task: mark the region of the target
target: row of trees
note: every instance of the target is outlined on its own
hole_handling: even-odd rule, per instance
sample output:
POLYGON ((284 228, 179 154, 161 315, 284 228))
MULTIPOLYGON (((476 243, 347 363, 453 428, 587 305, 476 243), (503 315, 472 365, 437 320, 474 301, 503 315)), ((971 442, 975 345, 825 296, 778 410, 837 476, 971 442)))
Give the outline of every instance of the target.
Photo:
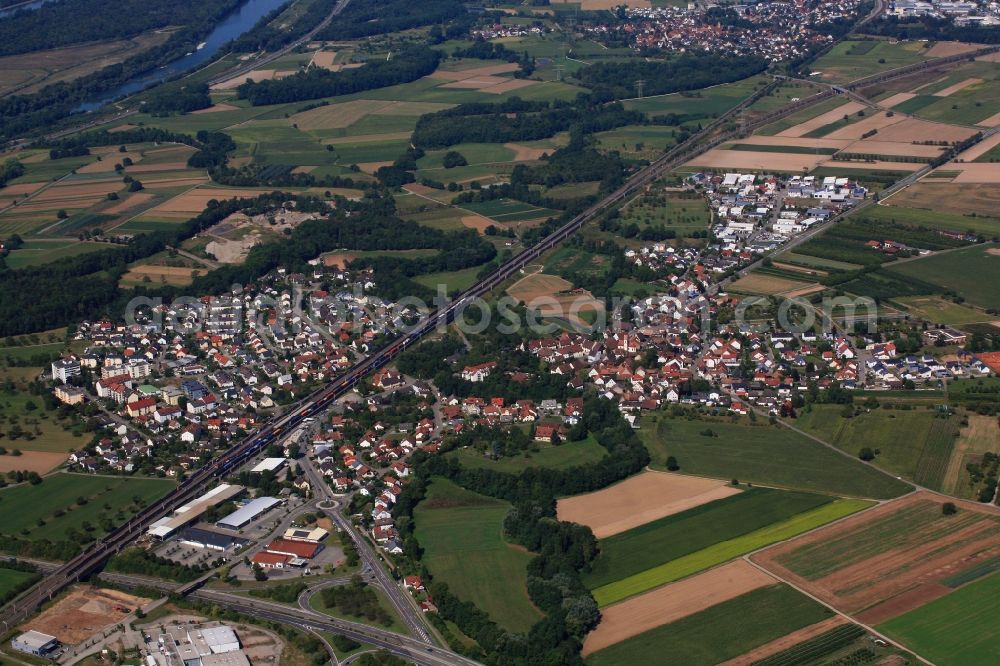
POLYGON ((351 94, 411 82, 428 75, 436 69, 441 57, 440 52, 427 47, 411 47, 395 55, 389 60, 370 61, 360 68, 336 72, 320 67, 311 67, 307 70, 282 79, 256 82, 248 81, 237 88, 238 98, 248 100, 255 106, 276 104, 351 94))
MULTIPOLYGON (((588 527, 556 519, 555 497, 597 490, 641 470, 649 461, 648 453, 611 403, 591 396, 585 404, 584 425, 608 451, 611 456, 600 463, 561 470, 530 468, 519 475, 463 468, 458 461, 450 456, 417 454, 414 458, 414 477, 393 509, 402 534, 411 565, 430 581, 429 589, 442 618, 455 623, 461 631, 476 640, 484 655, 473 651, 471 655, 488 663, 531 664, 583 664, 580 654, 582 637, 601 619, 596 603, 580 578, 580 574, 598 554, 598 542, 588 527), (525 636, 513 636, 490 619, 488 615, 471 602, 458 599, 444 583, 435 580, 419 563, 420 549, 414 534, 413 509, 426 494, 426 486, 433 476, 445 477, 467 489, 513 503, 513 507, 503 523, 507 538, 538 554, 528 565, 528 592, 533 602, 546 614, 525 636)), ((452 645, 468 652, 468 647, 452 645)))
POLYGON ((468 13, 465 7, 459 0, 423 0, 416 2, 409 0, 385 0, 381 2, 370 0, 363 0, 352 3, 332 22, 317 35, 317 40, 337 40, 354 39, 392 33, 423 26, 446 23, 462 17, 468 13))

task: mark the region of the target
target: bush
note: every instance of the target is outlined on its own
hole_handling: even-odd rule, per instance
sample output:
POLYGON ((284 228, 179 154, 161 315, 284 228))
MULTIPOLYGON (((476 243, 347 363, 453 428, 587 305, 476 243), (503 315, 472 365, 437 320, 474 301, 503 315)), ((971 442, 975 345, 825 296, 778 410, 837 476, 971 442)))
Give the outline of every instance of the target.
POLYGON ((956 505, 952 502, 946 502, 942 504, 942 514, 947 516, 948 515, 953 515, 957 513, 957 509, 956 505))

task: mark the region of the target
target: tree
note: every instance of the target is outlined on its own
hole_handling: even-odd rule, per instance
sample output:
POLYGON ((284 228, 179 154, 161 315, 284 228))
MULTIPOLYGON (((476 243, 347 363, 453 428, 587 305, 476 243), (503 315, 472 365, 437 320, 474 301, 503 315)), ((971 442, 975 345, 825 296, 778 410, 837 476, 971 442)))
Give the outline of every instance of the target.
POLYGON ((56 215, 58 219, 63 220, 61 219, 66 219, 68 216, 67 210, 61 209, 59 210, 58 210, 56 215))
POLYGON ((953 515, 957 513, 957 508, 954 502, 946 502, 942 504, 942 514, 946 516, 953 515))
POLYGON ((261 582, 266 581, 268 578, 266 573, 260 565, 256 563, 252 565, 252 569, 254 576, 255 580, 261 582))
POLYGON ((457 167, 466 166, 468 163, 465 157, 460 153, 456 151, 448 151, 443 158, 443 166, 448 169, 457 167))
POLYGON ((128 189, 127 187, 128 192, 137 192, 143 190, 143 184, 138 180, 134 180, 129 183, 128 189))
POLYGON ((876 454, 872 448, 868 447, 862 447, 859 452, 859 458, 864 461, 869 462, 875 459, 876 454))
POLYGON ((680 467, 675 457, 671 455, 667 458, 666 462, 666 466, 669 471, 679 471, 680 467))

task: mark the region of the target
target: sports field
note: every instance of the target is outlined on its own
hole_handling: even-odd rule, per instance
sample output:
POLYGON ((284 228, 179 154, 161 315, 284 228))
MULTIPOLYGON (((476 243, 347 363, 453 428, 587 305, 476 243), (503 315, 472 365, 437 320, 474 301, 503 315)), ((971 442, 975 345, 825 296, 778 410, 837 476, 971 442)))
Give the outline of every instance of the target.
POLYGON ((894 474, 904 476, 932 489, 940 489, 959 428, 959 417, 942 415, 935 411, 875 409, 849 419, 842 416, 843 407, 836 405, 813 405, 810 411, 800 413, 796 425, 824 439, 852 455, 857 455, 862 446, 881 450, 874 463, 894 474))
POLYGON ((849 499, 840 499, 802 513, 780 522, 716 544, 615 582, 595 589, 594 596, 599 606, 609 605, 658 586, 677 580, 774 543, 791 538, 871 506, 871 502, 849 499))
POLYGON ((603 586, 709 547, 720 542, 743 535, 829 503, 833 498, 822 495, 762 488, 750 488, 734 496, 712 502, 669 516, 649 522, 624 532, 600 540, 600 553, 582 578, 591 589, 603 586))
POLYGON ((173 481, 60 473, 47 477, 38 485, 25 485, 0 490, 0 533, 30 540, 47 539, 54 541, 66 540, 71 528, 98 538, 106 532, 101 523, 106 520, 118 526, 145 505, 167 493, 174 486, 173 481))
POLYGON ((969 303, 987 308, 1000 308, 1000 291, 995 288, 1000 282, 1000 244, 986 244, 961 249, 904 263, 893 267, 894 272, 935 284, 963 295, 969 303))
POLYGON ((996 623, 1000 613, 1000 574, 993 574, 987 578, 970 584, 910 612, 879 625, 878 629, 941 666, 1000 663, 1000 643, 996 639, 996 623))
POLYGON ((580 442, 566 442, 558 446, 543 446, 537 451, 528 451, 516 456, 506 456, 498 460, 491 460, 474 449, 463 449, 455 452, 454 457, 459 460, 464 467, 478 469, 487 469, 516 474, 530 467, 540 467, 550 469, 563 469, 599 461, 607 455, 607 451, 592 436, 580 442))
POLYGON ((847 496, 881 499, 898 496, 908 491, 910 486, 858 461, 838 454, 794 431, 774 426, 679 420, 662 417, 637 432, 655 460, 665 460, 668 455, 674 455, 684 472, 716 478, 735 478, 741 481, 847 496), (715 436, 702 435, 709 428, 715 436))
POLYGON ((497 622, 511 631, 520 632, 528 630, 542 615, 528 598, 526 568, 533 555, 506 542, 503 537, 503 520, 511 506, 507 503, 468 491, 444 479, 435 478, 429 487, 426 498, 418 505, 414 513, 417 540, 425 551, 422 560, 437 581, 445 582, 459 599, 471 602, 486 612, 497 622))
POLYGON ((831 616, 832 612, 784 584, 757 589, 678 620, 643 633, 590 655, 585 662, 590 666, 619 666, 623 664, 652 664, 669 662, 689 666, 711 666, 741 655, 754 648, 808 625, 817 623, 831 616))

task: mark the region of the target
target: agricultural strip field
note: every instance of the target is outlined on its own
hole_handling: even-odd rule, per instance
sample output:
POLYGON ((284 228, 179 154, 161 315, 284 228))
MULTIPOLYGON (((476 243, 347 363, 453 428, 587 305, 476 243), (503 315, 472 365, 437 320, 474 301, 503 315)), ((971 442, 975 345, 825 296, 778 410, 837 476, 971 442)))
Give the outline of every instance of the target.
POLYGON ((941 666, 975 665, 1000 662, 1000 643, 996 639, 996 622, 1000 614, 1000 574, 993 574, 987 578, 967 585, 946 596, 879 625, 878 629, 941 666))
POLYGON ((671 662, 688 666, 710 666, 745 653, 757 646, 771 641, 798 629, 827 619, 831 612, 788 586, 776 585, 757 589, 678 620, 661 626, 594 653, 586 659, 587 666, 619 666, 623 664, 645 664, 662 663, 664 656, 668 654, 671 662))
POLYGON ((102 516, 119 525, 143 506, 167 493, 174 485, 172 481, 139 479, 60 473, 45 478, 41 485, 21 485, 0 491, 0 533, 30 540, 48 539, 55 541, 68 539, 67 531, 71 528, 85 530, 84 523, 89 522, 95 529, 89 533, 97 539, 106 531, 100 527, 102 516), (105 504, 112 506, 111 510, 103 508, 105 504), (80 497, 86 500, 82 505, 79 501, 80 497))
POLYGON ((959 431, 959 417, 940 415, 937 411, 876 409, 848 419, 841 416, 843 408, 838 405, 813 405, 811 411, 801 413, 795 425, 816 435, 852 455, 857 455, 862 446, 880 450, 874 463, 895 475, 901 475, 929 488, 941 489, 954 443, 959 431))
POLYGON ((829 503, 833 498, 822 495, 762 488, 750 488, 736 495, 689 509, 685 511, 640 525, 629 530, 600 540, 600 553, 583 577, 585 584, 591 589, 603 586, 709 547, 722 541, 734 538, 779 522, 829 503))
POLYGON ((600 625, 586 636, 583 651, 584 656, 657 627, 680 619, 753 590, 777 583, 775 579, 743 560, 736 560, 729 563, 683 580, 631 598, 602 610, 600 625))
POLYGON ((987 308, 1000 308, 1000 291, 995 288, 1000 282, 1000 245, 988 244, 970 247, 934 256, 922 258, 893 267, 893 272, 935 284, 963 295, 969 303, 987 308))
POLYGON ((415 509, 416 538, 425 550, 422 560, 437 580, 447 583, 454 594, 464 601, 472 601, 501 625, 512 631, 523 632, 543 616, 527 597, 527 563, 534 557, 529 553, 506 542, 503 537, 503 521, 510 507, 508 503, 474 493, 441 478, 435 478, 428 488, 427 496, 415 509))
POLYGON ((883 499, 899 496, 910 489, 909 485, 858 461, 839 454, 793 431, 779 427, 679 420, 660 418, 652 425, 641 429, 638 433, 655 461, 664 461, 669 454, 675 456, 684 472, 716 478, 737 478, 741 481, 847 496, 883 499), (700 434, 710 428, 714 436, 700 434))
POLYGON ((860 621, 876 625, 952 592, 944 581, 1000 555, 1000 513, 969 502, 956 502, 959 511, 953 515, 943 515, 941 498, 925 492, 919 492, 905 498, 884 504, 860 515, 773 547, 751 557, 767 570, 847 613, 856 614, 860 621))
POLYGON ((752 273, 737 280, 729 285, 729 290, 738 293, 762 295, 770 295, 779 294, 804 288, 810 286, 810 282, 792 280, 772 275, 752 273))
POLYGON ((662 472, 647 471, 596 492, 560 499, 557 504, 557 512, 560 520, 579 523, 591 527, 596 537, 601 539, 628 531, 640 525, 727 497, 740 493, 739 489, 728 485, 723 481, 662 472))
POLYGON ((566 442, 558 446, 546 446, 539 449, 514 456, 507 456, 497 460, 492 460, 473 449, 463 449, 454 454, 464 467, 475 469, 488 469, 500 472, 517 474, 530 467, 538 467, 550 469, 565 469, 576 466, 598 462, 607 455, 607 451, 591 437, 579 442, 566 442))
POLYGON ((716 544, 593 590, 594 597, 599 606, 603 607, 662 585, 678 580, 766 546, 794 537, 867 508, 872 504, 864 500, 838 499, 780 522, 716 544))
POLYGON ((969 413, 965 417, 968 421, 968 425, 963 427, 954 445, 952 455, 942 485, 942 491, 955 496, 967 499, 976 498, 975 485, 972 483, 966 468, 969 463, 981 461, 983 454, 989 452, 996 453, 1000 448, 1000 428, 995 417, 969 413))

